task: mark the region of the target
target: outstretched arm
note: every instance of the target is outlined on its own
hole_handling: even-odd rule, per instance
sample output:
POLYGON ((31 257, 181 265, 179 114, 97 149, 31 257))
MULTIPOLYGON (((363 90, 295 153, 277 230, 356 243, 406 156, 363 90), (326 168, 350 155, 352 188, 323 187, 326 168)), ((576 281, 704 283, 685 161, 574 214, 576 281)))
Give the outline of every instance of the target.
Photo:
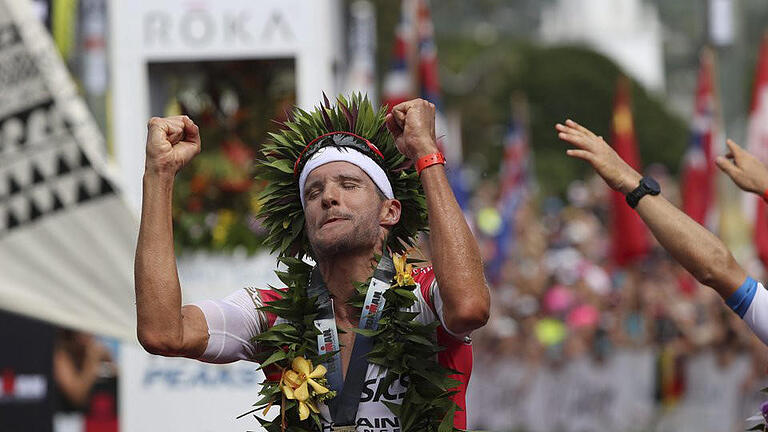
POLYGON ((206 349, 208 338, 208 329, 204 315, 197 306, 181 306, 181 290, 177 272, 173 241, 171 203, 175 173, 200 151, 200 138, 197 126, 186 116, 164 118, 154 118, 149 121, 147 142, 141 218, 134 268, 138 331, 139 342, 150 353, 169 356, 199 357, 206 349))
MULTIPOLYGON (((723 242, 709 231, 697 223, 660 195, 655 196, 647 195, 641 199, 636 208, 637 212, 662 246, 687 270, 700 282, 715 289, 723 299, 728 300, 746 280, 747 276, 744 270, 735 260, 723 242)), ((584 127, 568 119, 564 125, 560 124, 556 125, 559 138, 571 144, 573 148, 567 150, 567 155, 588 161, 610 187, 626 195, 637 187, 642 176, 620 158, 616 152, 602 139, 584 127)))
MULTIPOLYGON (((465 333, 483 326, 489 318, 490 296, 485 280, 479 249, 449 184, 443 165, 437 164, 424 169, 421 174, 421 181, 426 195, 430 233, 430 245, 433 266, 443 304, 445 324, 451 331, 458 334, 465 333)), ((395 138, 395 142, 399 150, 414 162, 424 156, 438 152, 435 134, 435 106, 424 100, 416 99, 395 106, 387 118, 387 126, 395 138)))
POLYGON ((717 157, 716 163, 719 168, 729 176, 738 187, 745 191, 754 193, 758 195, 763 195, 768 189, 768 170, 763 163, 750 153, 741 147, 730 139, 726 141, 730 151, 724 156, 717 157))

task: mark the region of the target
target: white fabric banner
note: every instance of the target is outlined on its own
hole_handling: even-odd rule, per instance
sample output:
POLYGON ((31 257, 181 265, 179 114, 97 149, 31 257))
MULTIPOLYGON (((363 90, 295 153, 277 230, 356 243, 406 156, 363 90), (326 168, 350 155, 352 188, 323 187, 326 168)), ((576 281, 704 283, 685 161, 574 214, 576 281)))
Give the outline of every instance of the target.
MULTIPOLYGON (((690 358, 685 365, 685 379, 686 387, 684 396, 676 410, 664 414, 659 424, 658 431, 693 432, 710 432, 746 430, 745 421, 746 417, 742 416, 742 401, 744 397, 745 384, 750 372, 751 362, 748 357, 726 352, 718 353, 707 351, 690 358)), ((754 411, 759 411, 760 404, 751 406, 754 411)))
POLYGON ((588 358, 581 358, 556 368, 526 365, 514 359, 508 359, 489 364, 478 363, 473 372, 468 391, 468 425, 470 429, 485 429, 497 431, 524 430, 533 432, 558 431, 575 432, 605 430, 621 431, 642 429, 649 424, 655 411, 654 400, 655 356, 651 350, 620 350, 600 363, 588 358))
POLYGON ((468 427, 473 430, 547 432, 551 431, 576 432, 597 431, 714 432, 746 430, 746 419, 758 411, 764 395, 758 391, 765 383, 765 379, 745 388, 752 366, 749 356, 730 352, 704 351, 690 357, 685 366, 686 391, 682 400, 675 407, 660 409, 655 400, 657 369, 655 352, 650 349, 619 349, 600 363, 586 357, 573 360, 556 368, 525 364, 517 359, 494 359, 495 363, 479 358, 471 378, 468 391, 468 427))
MULTIPOLYGON (((120 420, 120 429, 124 431, 144 431, 227 432, 264 431, 252 416, 236 418, 252 409, 251 405, 259 399, 260 384, 264 379, 263 373, 255 371, 258 365, 248 362, 239 362, 229 365, 213 365, 180 358, 166 358, 147 354, 138 346, 125 344, 121 351, 120 420)), ((277 415, 277 410, 273 409, 270 416, 277 415)))
POLYGON ((26 0, 0 0, 0 145, 0 308, 57 324, 98 334, 135 340, 135 331, 132 266, 137 224, 107 171, 102 137, 53 45, 51 38, 26 0))
MULTIPOLYGON (((120 406, 121 431, 187 431, 191 432, 224 431, 239 432, 248 431, 264 431, 251 416, 239 420, 235 417, 250 410, 252 404, 259 399, 260 384, 264 378, 262 372, 256 372, 258 364, 242 361, 225 365, 212 365, 189 359, 160 357, 148 354, 135 344, 122 344, 120 360, 121 369, 120 406)), ((198 253, 184 256, 177 260, 184 304, 209 299, 220 299, 243 287, 266 288, 270 285, 282 286, 274 272, 277 257, 264 253, 249 257, 242 255, 227 256, 198 253)))

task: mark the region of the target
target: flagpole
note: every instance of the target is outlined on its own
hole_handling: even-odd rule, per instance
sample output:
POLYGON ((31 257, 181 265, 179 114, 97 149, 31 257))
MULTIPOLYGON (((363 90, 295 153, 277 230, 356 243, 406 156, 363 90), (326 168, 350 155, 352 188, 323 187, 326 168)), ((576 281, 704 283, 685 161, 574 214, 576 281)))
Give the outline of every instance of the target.
POLYGON ((709 162, 711 162, 708 168, 712 177, 713 194, 711 199, 709 220, 706 226, 719 235, 724 232, 724 217, 725 200, 722 195, 722 184, 718 180, 718 171, 713 162, 722 151, 725 146, 723 137, 724 128, 722 120, 722 108, 720 104, 720 98, 718 73, 717 52, 713 47, 706 44, 702 47, 700 55, 703 62, 708 62, 710 71, 710 79, 712 102, 711 135, 710 150, 712 154, 709 162))

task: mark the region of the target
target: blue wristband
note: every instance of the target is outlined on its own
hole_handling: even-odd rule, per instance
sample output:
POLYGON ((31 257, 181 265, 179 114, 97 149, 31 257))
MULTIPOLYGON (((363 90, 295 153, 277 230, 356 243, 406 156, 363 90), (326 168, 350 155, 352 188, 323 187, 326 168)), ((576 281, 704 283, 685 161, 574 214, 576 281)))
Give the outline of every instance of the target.
POLYGON ((743 318, 752 302, 757 289, 757 282, 749 276, 743 283, 726 301, 726 304, 742 318, 743 318))

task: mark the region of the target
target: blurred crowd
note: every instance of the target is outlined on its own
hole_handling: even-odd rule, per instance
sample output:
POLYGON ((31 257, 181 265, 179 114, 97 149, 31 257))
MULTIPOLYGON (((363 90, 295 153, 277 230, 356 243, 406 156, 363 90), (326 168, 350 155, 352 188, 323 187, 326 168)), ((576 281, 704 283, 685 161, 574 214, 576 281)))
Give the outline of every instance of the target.
MULTIPOLYGON (((744 430, 744 420, 760 407, 758 391, 765 382, 767 350, 713 290, 700 285, 655 242, 649 255, 622 269, 613 265, 610 256, 610 192, 601 179, 595 178, 571 183, 565 201, 551 197, 540 202, 528 200, 516 209, 513 245, 499 268, 488 270, 492 291, 492 314, 488 325, 473 335, 476 362, 469 395, 471 426, 496 430, 662 430, 686 430, 707 431, 744 430)), ((494 263, 498 252, 497 186, 489 181, 478 188, 470 208, 485 263, 494 263)), ((677 186, 661 168, 654 168, 667 197, 675 203, 677 186)))

